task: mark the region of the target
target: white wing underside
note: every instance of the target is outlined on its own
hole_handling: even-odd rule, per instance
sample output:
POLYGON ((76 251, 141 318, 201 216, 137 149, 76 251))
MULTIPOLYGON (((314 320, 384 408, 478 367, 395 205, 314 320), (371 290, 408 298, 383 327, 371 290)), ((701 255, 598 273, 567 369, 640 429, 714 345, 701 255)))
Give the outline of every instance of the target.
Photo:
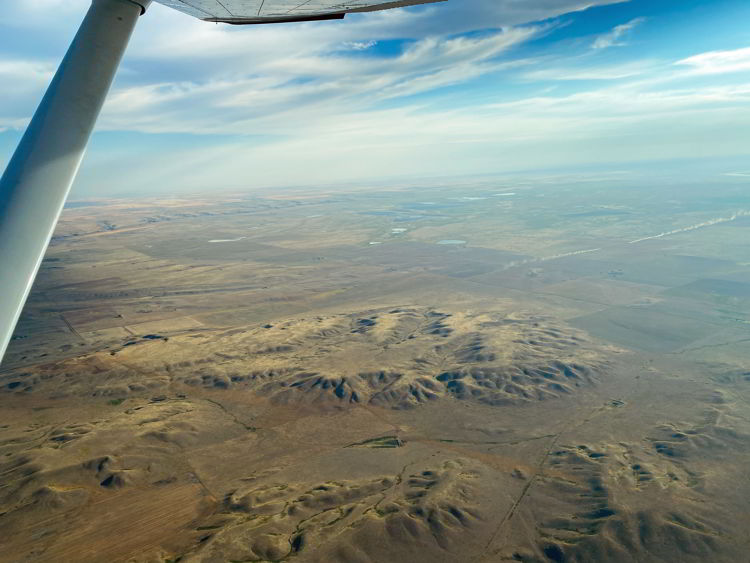
POLYGON ((445 0, 349 0, 344 2, 333 0, 154 0, 159 3, 206 21, 239 24, 273 23, 297 21, 308 21, 343 18, 346 13, 367 12, 443 1, 445 0))

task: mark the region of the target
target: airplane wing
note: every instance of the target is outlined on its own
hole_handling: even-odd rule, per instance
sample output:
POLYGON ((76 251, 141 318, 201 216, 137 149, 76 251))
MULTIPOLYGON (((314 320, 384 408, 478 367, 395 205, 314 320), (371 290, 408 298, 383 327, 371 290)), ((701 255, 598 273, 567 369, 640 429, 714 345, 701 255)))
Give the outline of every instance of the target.
POLYGON ((339 0, 154 0, 157 2, 205 21, 235 24, 256 24, 313 21, 336 19, 343 19, 347 13, 368 12, 444 1, 446 0, 347 0, 343 1, 339 0))

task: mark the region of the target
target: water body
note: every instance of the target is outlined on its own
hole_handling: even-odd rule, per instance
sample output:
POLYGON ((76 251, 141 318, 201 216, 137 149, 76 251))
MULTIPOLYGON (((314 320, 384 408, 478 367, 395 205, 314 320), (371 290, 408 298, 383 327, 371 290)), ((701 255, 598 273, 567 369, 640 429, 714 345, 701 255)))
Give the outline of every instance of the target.
POLYGON ((428 216, 411 215, 409 216, 398 217, 394 218, 394 222, 408 222, 426 219, 427 217, 428 216))
POLYGON ((244 237, 240 237, 233 239, 214 239, 207 241, 210 243, 218 243, 233 242, 237 242, 248 238, 243 236, 244 237))
POLYGON ((568 217, 578 217, 582 218, 591 217, 603 217, 607 216, 628 215, 631 213, 623 210, 611 209, 602 209, 600 210, 595 210, 583 212, 570 213, 563 216, 568 217))
POLYGON ((461 203, 454 201, 448 201, 446 202, 420 202, 406 203, 401 206, 402 209, 413 211, 433 211, 441 209, 448 209, 457 207, 461 205, 461 203))
POLYGON ((437 244, 442 245, 458 245, 467 244, 467 241, 463 240, 451 239, 445 239, 447 240, 442 240, 437 242, 437 244))
POLYGON ((378 216, 396 216, 400 214, 400 213, 392 211, 367 211, 366 212, 362 212, 358 213, 361 215, 378 216))

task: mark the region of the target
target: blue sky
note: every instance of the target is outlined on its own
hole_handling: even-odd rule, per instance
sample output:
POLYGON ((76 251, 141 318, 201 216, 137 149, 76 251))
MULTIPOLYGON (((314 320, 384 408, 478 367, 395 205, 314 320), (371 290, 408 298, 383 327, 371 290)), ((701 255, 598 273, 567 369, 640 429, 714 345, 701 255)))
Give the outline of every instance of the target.
MULTIPOLYGON (((750 4, 745 0, 451 0, 445 4, 355 16, 340 22, 239 27, 204 23, 156 4, 142 17, 93 138, 73 197, 230 189, 472 174, 501 174, 524 170, 570 169, 609 166, 620 169, 654 161, 711 160, 742 163, 750 152, 750 4)), ((17 0, 4 10, 0 24, 0 164, 4 166, 89 4, 88 0, 17 0)))

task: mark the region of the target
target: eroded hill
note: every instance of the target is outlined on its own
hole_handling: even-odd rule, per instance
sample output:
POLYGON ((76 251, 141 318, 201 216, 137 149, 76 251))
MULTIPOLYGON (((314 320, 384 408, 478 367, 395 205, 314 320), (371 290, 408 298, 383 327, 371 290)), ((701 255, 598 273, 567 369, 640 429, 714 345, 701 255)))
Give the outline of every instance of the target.
POLYGON ((447 397, 497 406, 555 399, 594 384, 604 371, 613 349, 594 344, 584 333, 543 317, 525 314, 443 312, 433 309, 410 307, 322 317, 296 318, 254 328, 198 333, 166 340, 157 337, 128 340, 120 349, 41 367, 38 374, 20 370, 2 379, 7 389, 25 393, 44 393, 56 396, 75 394, 120 398, 168 387, 172 384, 223 390, 244 390, 269 399, 273 404, 354 405, 358 404, 396 408, 408 408, 447 397))

